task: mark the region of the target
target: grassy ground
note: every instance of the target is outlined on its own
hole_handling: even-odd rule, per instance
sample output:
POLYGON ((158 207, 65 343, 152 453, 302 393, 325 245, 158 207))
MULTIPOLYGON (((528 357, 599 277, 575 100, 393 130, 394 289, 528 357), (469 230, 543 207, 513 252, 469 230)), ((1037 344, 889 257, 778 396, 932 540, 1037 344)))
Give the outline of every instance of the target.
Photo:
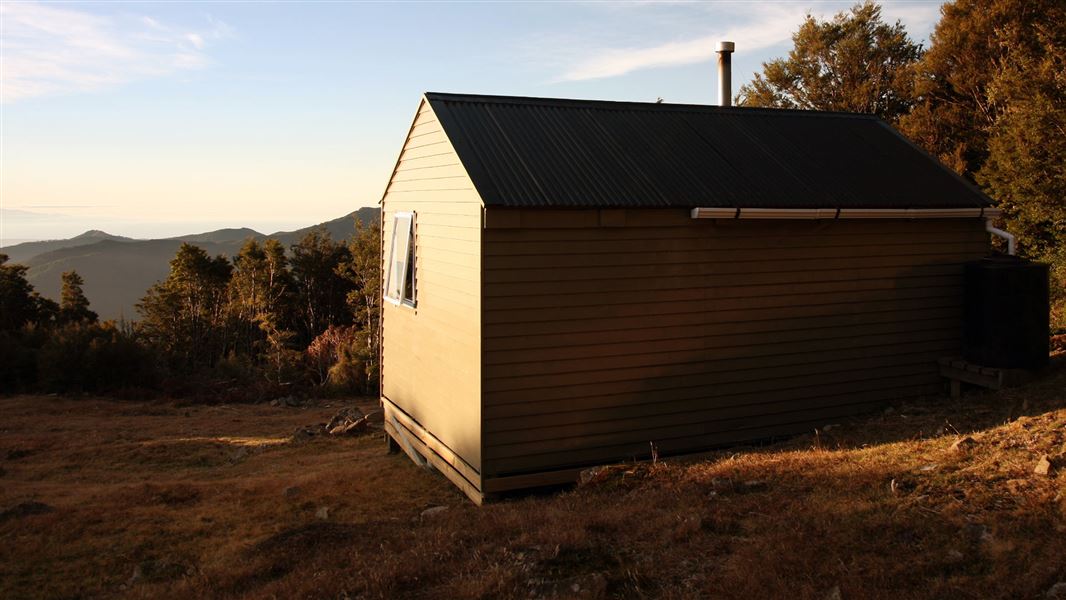
POLYGON ((403 455, 387 455, 378 436, 291 442, 288 435, 298 426, 323 422, 339 407, 193 406, 25 396, 0 399, 0 598, 130 597, 134 598, 263 597, 509 598, 513 597, 818 598, 1043 598, 1055 583, 1066 581, 1066 462, 1046 476, 1033 473, 1040 457, 1066 452, 1066 369, 1060 368, 1026 388, 996 394, 972 392, 959 403, 938 397, 771 446, 735 449, 688 463, 672 462, 612 469, 582 488, 517 498, 476 509, 441 477, 420 470, 403 455), (961 451, 949 448, 965 435, 975 442, 961 451), (421 516, 431 506, 449 507, 431 516, 421 516))

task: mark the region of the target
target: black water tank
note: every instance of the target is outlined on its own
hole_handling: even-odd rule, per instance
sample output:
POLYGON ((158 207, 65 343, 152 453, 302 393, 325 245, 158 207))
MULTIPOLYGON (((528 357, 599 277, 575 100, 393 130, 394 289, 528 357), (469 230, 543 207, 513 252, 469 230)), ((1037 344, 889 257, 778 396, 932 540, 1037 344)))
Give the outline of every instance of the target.
POLYGON ((1049 335, 1049 294, 1048 265, 1032 262, 1011 256, 999 255, 968 263, 965 267, 965 323, 963 357, 969 362, 988 367, 1036 369, 1048 364, 1049 335))

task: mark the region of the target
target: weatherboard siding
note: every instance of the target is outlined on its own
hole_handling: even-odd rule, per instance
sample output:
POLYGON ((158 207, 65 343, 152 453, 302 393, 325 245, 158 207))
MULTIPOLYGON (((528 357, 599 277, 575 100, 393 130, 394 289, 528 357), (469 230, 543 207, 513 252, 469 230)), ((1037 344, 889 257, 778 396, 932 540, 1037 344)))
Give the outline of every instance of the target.
POLYGON ((936 358, 960 352, 963 262, 986 255, 989 241, 981 220, 845 221, 692 221, 685 210, 560 211, 488 208, 484 233, 482 411, 484 476, 497 477, 649 455, 652 443, 661 452, 675 452, 804 430, 871 407, 938 389, 936 358))
POLYGON ((480 287, 482 207, 479 198, 428 104, 422 103, 382 202, 383 258, 387 262, 395 213, 415 212, 415 251, 416 307, 384 303, 382 318, 382 394, 472 467, 475 472, 481 469, 480 426, 480 287))

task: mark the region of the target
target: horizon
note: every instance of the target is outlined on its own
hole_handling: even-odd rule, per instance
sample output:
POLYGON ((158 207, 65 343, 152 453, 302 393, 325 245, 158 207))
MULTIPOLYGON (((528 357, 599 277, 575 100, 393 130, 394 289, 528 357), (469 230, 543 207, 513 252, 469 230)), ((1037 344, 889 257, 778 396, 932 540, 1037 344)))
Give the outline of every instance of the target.
MULTIPOLYGON (((428 90, 530 96, 712 104, 716 94, 714 43, 725 38, 734 41, 734 94, 767 60, 786 55, 805 14, 825 19, 855 4, 833 1, 747 3, 730 1, 707 4, 626 2, 557 4, 519 3, 376 4, 76 3, 5 2, 0 8, 0 36, 3 40, 0 121, 0 247, 27 240, 64 239, 94 228, 125 237, 152 239, 226 228, 251 228, 261 232, 296 230, 378 203, 422 93, 428 90)), ((903 23, 912 39, 926 44, 940 13, 941 1, 881 2, 884 20, 903 23)))
MULTIPOLYGON (((259 225, 267 225, 267 227, 258 227, 247 225, 230 225, 216 222, 192 221, 178 221, 162 224, 144 225, 122 220, 105 221, 111 227, 92 227, 75 231, 72 229, 82 224, 69 223, 61 231, 74 231, 66 235, 54 237, 25 237, 19 238, 5 237, 0 240, 0 250, 23 243, 66 240, 95 232, 142 241, 183 237, 207 234, 223 230, 250 230, 259 235, 268 236, 285 233, 316 226, 330 221, 348 216, 362 208, 378 208, 377 207, 360 207, 348 213, 319 221, 312 222, 282 221, 259 221, 259 225), (138 236, 137 231, 149 232, 138 236)), ((0 209, 8 213, 17 212, 0 209)))

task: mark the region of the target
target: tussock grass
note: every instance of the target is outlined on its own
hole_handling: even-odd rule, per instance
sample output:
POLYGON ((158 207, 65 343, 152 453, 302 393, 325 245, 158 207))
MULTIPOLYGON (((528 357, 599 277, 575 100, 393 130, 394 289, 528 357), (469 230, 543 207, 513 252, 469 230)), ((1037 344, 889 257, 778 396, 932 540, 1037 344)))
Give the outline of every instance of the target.
POLYGON ((0 400, 0 511, 14 511, 0 522, 0 597, 260 598, 333 597, 418 598, 607 597, 704 598, 825 598, 838 589, 842 598, 1039 598, 1066 576, 1066 463, 1046 477, 1032 472, 1040 456, 1066 453, 1066 369, 1058 368, 1025 388, 995 393, 971 392, 959 403, 936 397, 769 446, 736 448, 698 458, 612 468, 588 487, 522 496, 475 508, 443 479, 420 470, 401 455, 387 455, 378 437, 287 441, 296 426, 325 422, 335 407, 195 406, 20 396, 0 400), (449 509, 423 519, 422 510, 439 504, 449 509), (950 446, 967 435, 975 442, 961 451, 950 446))

